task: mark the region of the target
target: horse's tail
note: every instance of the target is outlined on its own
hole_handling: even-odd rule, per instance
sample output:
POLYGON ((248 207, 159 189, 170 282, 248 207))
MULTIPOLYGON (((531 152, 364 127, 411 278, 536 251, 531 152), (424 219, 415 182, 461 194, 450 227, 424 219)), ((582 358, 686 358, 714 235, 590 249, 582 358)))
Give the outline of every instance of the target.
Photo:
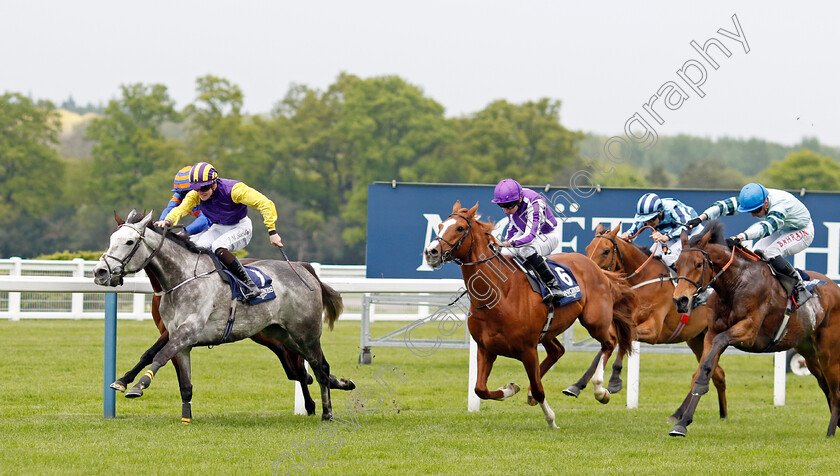
POLYGON ((328 285, 322 282, 312 266, 308 263, 302 263, 302 266, 314 276, 318 281, 321 288, 322 300, 325 310, 324 320, 332 331, 335 322, 344 310, 343 300, 341 294, 328 285))
POLYGON ((634 311, 639 305, 638 297, 619 273, 613 272, 603 271, 610 281, 610 287, 613 299, 613 325, 616 330, 619 347, 628 355, 632 353, 632 342, 634 338, 635 324, 633 319, 634 311))

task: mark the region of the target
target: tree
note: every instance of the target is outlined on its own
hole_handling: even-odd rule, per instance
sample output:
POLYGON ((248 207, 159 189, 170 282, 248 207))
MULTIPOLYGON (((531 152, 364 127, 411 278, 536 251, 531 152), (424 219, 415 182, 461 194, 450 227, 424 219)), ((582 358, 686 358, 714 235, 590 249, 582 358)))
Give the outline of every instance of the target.
POLYGON ((744 176, 736 170, 715 159, 708 159, 690 163, 678 177, 677 186, 681 188, 698 189, 738 189, 745 184, 744 176))
POLYGON ((59 197, 57 191, 63 186, 64 168, 63 162, 51 146, 57 144, 60 127, 59 117, 50 101, 40 101, 36 102, 18 93, 5 93, 0 98, 0 224, 5 224, 15 221, 22 215, 37 219, 47 216, 51 210, 51 204, 55 203, 59 197))
POLYGON ((94 119, 88 127, 88 138, 97 141, 92 150, 92 156, 96 175, 91 178, 89 189, 91 202, 112 208, 131 207, 159 208, 166 195, 161 191, 170 185, 174 172, 183 165, 185 160, 177 142, 165 139, 160 130, 165 121, 179 122, 181 118, 165 86, 158 84, 147 86, 139 84, 121 86, 122 99, 110 101, 101 118, 94 119))
POLYGON ((772 163, 759 177, 763 184, 769 187, 787 189, 797 189, 804 188, 811 190, 840 191, 840 163, 829 157, 823 156, 807 149, 802 149, 788 155, 783 160, 772 163))

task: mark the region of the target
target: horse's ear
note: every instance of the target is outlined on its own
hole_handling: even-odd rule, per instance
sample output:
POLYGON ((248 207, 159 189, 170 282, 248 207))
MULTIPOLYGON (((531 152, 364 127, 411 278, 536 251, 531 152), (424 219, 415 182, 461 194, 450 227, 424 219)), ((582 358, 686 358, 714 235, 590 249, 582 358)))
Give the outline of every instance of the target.
POLYGON ((460 200, 456 200, 455 204, 453 206, 452 212, 455 213, 459 211, 462 208, 460 200))
POLYGON ((689 247, 688 238, 688 236, 686 232, 684 230, 681 234, 681 238, 682 248, 685 249, 689 247))
POLYGON ((114 210, 114 218, 118 225, 123 225, 124 223, 124 221, 117 212, 118 211, 114 210))
POLYGON ((619 224, 613 229, 609 233, 611 237, 615 238, 618 234, 620 232, 621 226, 622 225, 620 221, 619 224))
POLYGON ((126 223, 136 223, 136 220, 137 222, 139 218, 138 215, 139 215, 136 209, 132 209, 127 216, 125 220, 126 223))
POLYGON ((707 234, 703 235, 696 245, 698 248, 702 248, 705 249, 710 240, 713 234, 709 233, 705 233, 707 234))
POLYGON ((599 235, 603 234, 604 230, 604 228, 603 224, 599 223, 596 228, 595 230, 595 234, 598 235, 599 235))
POLYGON ((140 228, 145 228, 151 225, 152 221, 154 217, 152 213, 149 213, 141 220, 137 223, 142 227, 140 228))
POLYGON ((477 211, 478 207, 478 202, 476 202, 476 203, 473 207, 469 209, 468 214, 469 217, 473 217, 477 211))

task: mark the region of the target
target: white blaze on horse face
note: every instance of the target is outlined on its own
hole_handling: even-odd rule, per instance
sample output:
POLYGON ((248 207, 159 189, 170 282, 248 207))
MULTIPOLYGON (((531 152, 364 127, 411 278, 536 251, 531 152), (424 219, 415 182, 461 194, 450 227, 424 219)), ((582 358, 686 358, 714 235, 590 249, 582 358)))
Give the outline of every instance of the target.
POLYGON ((446 233, 448 229, 456 224, 456 220, 454 218, 450 218, 443 222, 442 221, 438 235, 439 237, 443 237, 446 233))
MULTIPOLYGON (((447 229, 456 223, 456 220, 451 218, 441 223, 440 228, 437 235, 439 237, 443 236, 447 229)), ((431 251, 439 246, 439 242, 436 240, 432 240, 425 248, 427 252, 431 251)))

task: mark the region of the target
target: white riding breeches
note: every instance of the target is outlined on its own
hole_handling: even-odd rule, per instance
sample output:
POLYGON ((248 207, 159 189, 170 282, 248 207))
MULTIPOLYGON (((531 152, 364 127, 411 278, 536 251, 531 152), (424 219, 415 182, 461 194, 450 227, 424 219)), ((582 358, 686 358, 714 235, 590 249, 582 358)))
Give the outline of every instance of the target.
MULTIPOLYGON (((667 252, 663 253, 663 248, 656 243, 653 244, 650 248, 651 253, 656 257, 662 260, 668 267, 673 267, 680 255, 682 250, 682 243, 681 236, 671 239, 664 243, 667 252)), ((689 236, 691 238, 702 233, 704 227, 700 225, 693 229, 689 236)))
POLYGON ((220 248, 225 248, 232 252, 238 251, 246 246, 250 241, 252 237, 252 223, 249 217, 246 216, 236 224, 230 225, 213 224, 206 230, 201 235, 195 242, 197 246, 209 248, 214 252, 220 248))
POLYGON ((778 256, 791 256, 806 249, 812 243, 814 236, 814 230, 813 223, 811 220, 805 228, 799 230, 781 229, 757 241, 753 246, 754 251, 762 250, 765 258, 768 260, 778 256))
POLYGON ((558 226, 551 233, 544 235, 537 235, 530 243, 516 247, 507 247, 502 249, 501 253, 506 256, 516 256, 524 260, 529 256, 537 253, 543 256, 551 255, 561 242, 561 230, 558 226))

